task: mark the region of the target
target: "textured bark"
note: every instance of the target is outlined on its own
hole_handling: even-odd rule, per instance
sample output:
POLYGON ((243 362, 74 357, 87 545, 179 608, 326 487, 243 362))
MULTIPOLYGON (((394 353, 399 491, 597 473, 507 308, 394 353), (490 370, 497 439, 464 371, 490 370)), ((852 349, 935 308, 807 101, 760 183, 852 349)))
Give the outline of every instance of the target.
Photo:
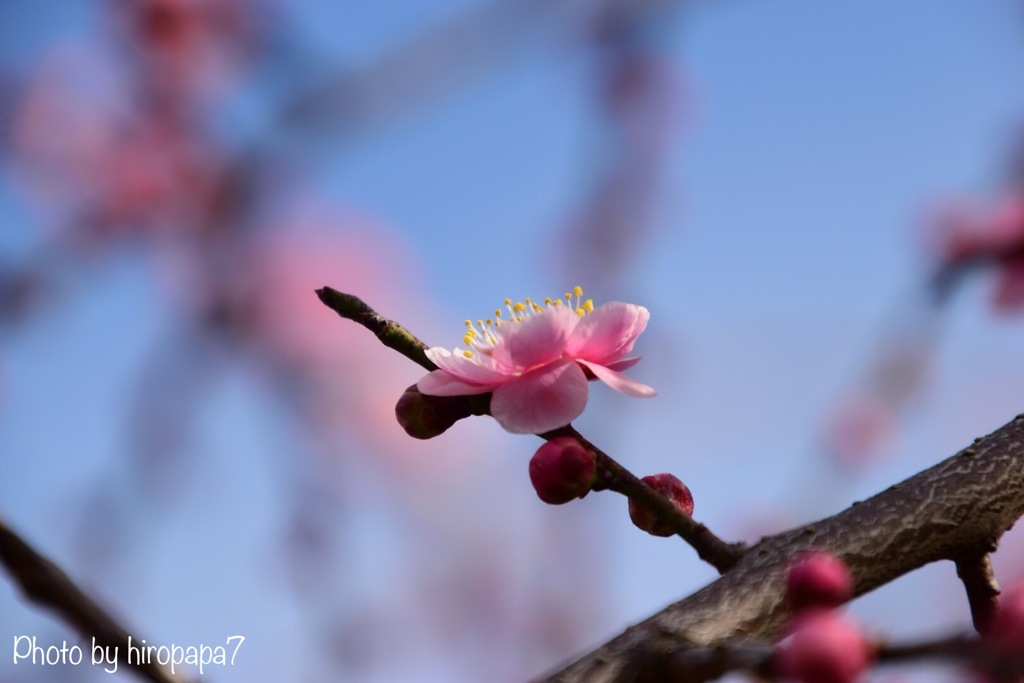
POLYGON ((783 598, 784 572, 795 556, 811 547, 827 548, 848 563, 859 596, 931 562, 979 556, 994 549, 1001 535, 1024 513, 1024 415, 1018 418, 948 459, 832 517, 767 538, 751 548, 737 564, 716 581, 631 628, 543 681, 566 683, 623 683, 635 680, 644 663, 682 645, 710 646, 727 641, 765 641, 775 638, 788 618, 783 598))

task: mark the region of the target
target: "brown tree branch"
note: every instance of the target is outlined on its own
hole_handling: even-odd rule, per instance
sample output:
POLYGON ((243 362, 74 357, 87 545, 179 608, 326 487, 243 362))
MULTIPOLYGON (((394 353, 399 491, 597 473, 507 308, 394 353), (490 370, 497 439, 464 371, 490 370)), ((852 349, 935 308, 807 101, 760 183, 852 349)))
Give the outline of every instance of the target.
POLYGON ((119 663, 143 678, 156 683, 180 683, 181 678, 173 676, 155 661, 133 662, 128 661, 128 631, 97 603, 87 595, 54 563, 41 555, 16 533, 0 520, 0 562, 28 600, 52 611, 84 637, 95 638, 96 644, 109 648, 117 648, 119 663))
POLYGON ((784 600, 784 574, 797 554, 814 547, 829 549, 849 566, 859 596, 931 562, 956 559, 994 545, 1024 512, 1024 415, 1018 418, 944 461, 832 517, 770 537, 751 548, 730 571, 708 586, 655 614, 557 672, 540 680, 555 683, 622 683, 633 679, 633 658, 637 652, 673 651, 681 647, 709 647, 728 642, 765 642, 777 636, 789 615, 784 600))

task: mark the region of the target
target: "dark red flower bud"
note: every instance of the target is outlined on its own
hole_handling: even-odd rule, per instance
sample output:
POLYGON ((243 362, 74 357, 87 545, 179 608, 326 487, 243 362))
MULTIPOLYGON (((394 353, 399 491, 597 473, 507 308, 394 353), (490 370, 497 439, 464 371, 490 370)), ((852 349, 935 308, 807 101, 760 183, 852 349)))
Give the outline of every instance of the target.
POLYGON ((547 503, 557 505, 566 503, 576 498, 583 498, 591 489, 597 478, 597 468, 594 454, 585 448, 574 437, 555 437, 541 446, 530 460, 529 473, 532 484, 541 500, 547 503))
POLYGON ((473 413, 469 402, 465 396, 445 397, 424 395, 413 385, 406 389, 395 408, 396 418, 407 434, 418 439, 429 439, 441 434, 461 419, 468 417, 473 413))
POLYGON ((831 553, 821 550, 815 550, 806 553, 799 557, 789 570, 787 578, 787 598, 793 610, 798 611, 812 607, 833 608, 843 604, 852 598, 853 590, 853 581, 849 570, 843 561, 831 553))
POLYGON ((776 653, 775 665, 778 672, 801 683, 855 683, 860 675, 869 667, 871 659, 870 648, 858 626, 844 619, 835 610, 808 610, 795 618, 791 637, 782 643, 776 653))
POLYGON ((997 651, 1020 655, 1024 644, 1024 582, 1019 582, 1007 589, 1000 598, 998 610, 985 637, 997 651))
MULTIPOLYGON (((665 473, 643 477, 642 481, 675 504, 679 509, 687 515, 692 515, 694 507, 693 497, 688 487, 672 474, 665 473)), ((629 504, 629 514, 632 521, 637 527, 655 536, 666 537, 672 536, 675 532, 657 519, 654 514, 630 499, 629 504)))

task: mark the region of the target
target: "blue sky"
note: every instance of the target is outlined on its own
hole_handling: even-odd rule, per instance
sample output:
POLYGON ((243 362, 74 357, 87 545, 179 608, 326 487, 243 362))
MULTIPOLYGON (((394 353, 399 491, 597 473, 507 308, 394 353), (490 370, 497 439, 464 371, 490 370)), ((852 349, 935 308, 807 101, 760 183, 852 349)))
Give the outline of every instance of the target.
MULTIPOLYGON (((696 3, 663 38, 663 54, 685 75, 686 121, 670 149, 652 227, 619 291, 584 281, 585 288, 648 306, 652 323, 637 347, 646 357, 630 374, 659 388, 659 398, 643 403, 594 387, 590 406, 576 426, 640 474, 670 469, 692 486, 697 517, 729 537, 776 510, 787 525, 826 515, 938 460, 1021 412, 1024 326, 1019 318, 991 314, 984 277, 964 288, 945 317, 929 390, 903 422, 895 455, 855 478, 822 461, 815 440, 835 399, 857 382, 890 318, 901 319, 927 273, 920 236, 925 209, 950 193, 991 195, 999 188, 1008 140, 1024 123, 1024 92, 1019 77, 1024 48, 1020 6, 1007 0, 826 3, 772 0, 696 3)), ((435 312, 434 329, 452 331, 436 344, 455 344, 463 319, 491 309, 505 297, 540 296, 566 289, 559 231, 590 185, 603 129, 586 79, 594 65, 568 42, 537 38, 529 46, 411 115, 323 153, 307 174, 311 190, 332 202, 382 216, 406 238, 417 256, 424 284, 408 298, 435 312)), ((218 673, 214 681, 280 679, 312 649, 296 604, 266 576, 247 572, 266 558, 262 539, 278 523, 273 454, 294 447, 296 433, 253 377, 233 370, 203 410, 191 448, 200 467, 175 508, 140 513, 143 544, 101 589, 131 618, 167 640, 197 642, 239 630, 255 644, 244 666, 218 673), (120 580, 146 588, 142 599, 119 596, 120 580)), ((0 430, 0 513, 57 558, 73 562, 68 517, 94 478, 118 487, 116 459, 123 450, 124 409, 149 349, 173 320, 152 304, 161 294, 146 263, 126 252, 71 277, 72 289, 23 327, 0 335, 3 388, 0 430)), ((524 462, 537 444, 480 419, 443 437, 457 448, 462 429, 489 444, 487 482, 502 481, 500 498, 530 522, 507 542, 535 550, 537 530, 575 522, 587 530, 607 603, 589 635, 597 642, 714 578, 686 547, 637 534, 626 519, 623 502, 603 493, 568 508, 543 508, 527 485, 524 462)), ((475 3, 331 3, 301 2, 292 19, 314 51, 356 64, 371 60, 412 33, 475 3)), ((966 621, 964 605, 931 606, 935 586, 948 586, 952 567, 934 567, 862 601, 861 614, 886 632, 917 634, 966 621)), ((90 14, 74 2, 0 6, 0 60, 12 70, 33 62, 56 36, 90 36, 90 14)), ((382 492, 361 503, 376 513, 346 526, 346 546, 362 559, 349 569, 371 597, 387 592, 374 581, 396 576, 410 522, 382 492)), ((23 258, 41 238, 38 220, 9 188, 0 189, 0 249, 11 259, 23 258)), ((45 632, 48 619, 0 588, 0 634, 45 632)), ((453 680, 463 675, 448 652, 417 653, 418 680, 453 680)), ((357 680, 387 680, 403 669, 394 664, 357 680)), ((370 491, 384 487, 378 473, 354 474, 370 491)), ((0 657, 0 679, 21 674, 0 657)), ((410 617, 409 632, 430 628, 410 617)))

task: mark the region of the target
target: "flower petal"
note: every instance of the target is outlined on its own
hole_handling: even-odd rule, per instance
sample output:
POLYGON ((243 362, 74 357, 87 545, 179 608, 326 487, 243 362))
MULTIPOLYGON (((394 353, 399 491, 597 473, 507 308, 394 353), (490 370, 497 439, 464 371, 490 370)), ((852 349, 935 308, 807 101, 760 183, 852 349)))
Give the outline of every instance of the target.
POLYGON ((513 433, 543 433, 567 425, 583 411, 587 400, 587 381, 582 369, 573 360, 563 359, 527 373, 497 388, 491 400, 491 413, 504 429, 513 433))
POLYGON ((645 307, 619 302, 610 302, 600 306, 582 318, 575 327, 566 344, 566 354, 571 357, 605 365, 609 365, 631 351, 637 338, 644 330, 649 319, 649 311, 645 307))
POLYGON ((635 380, 621 373, 602 365, 586 361, 578 360, 577 362, 587 368, 599 379, 617 391, 630 396, 641 397, 651 397, 656 395, 656 391, 651 387, 635 380))
POLYGON ((996 309, 1006 311, 1020 310, 1024 305, 1024 259, 1016 258, 1011 260, 1002 267, 999 274, 996 288, 993 294, 992 300, 996 309))
POLYGON ((433 347, 425 351, 425 355, 440 369, 467 383, 477 385, 496 385, 508 380, 510 375, 492 369, 493 361, 478 354, 473 357, 467 357, 459 350, 453 353, 441 347, 433 347))
POLYGON ((434 370, 420 380, 416 386, 422 394, 433 396, 448 396, 471 395, 486 393, 493 390, 495 385, 470 384, 458 378, 444 370, 434 370))
POLYGON ((639 362, 643 358, 640 356, 633 356, 635 357, 624 358, 613 362, 607 363, 605 367, 617 371, 621 371, 630 368, 639 362))
POLYGON ((499 342, 492 355, 497 365, 505 370, 522 372, 544 365, 562 357, 567 337, 577 325, 579 319, 570 311, 561 307, 525 317, 521 322, 505 322, 498 331, 499 342))

